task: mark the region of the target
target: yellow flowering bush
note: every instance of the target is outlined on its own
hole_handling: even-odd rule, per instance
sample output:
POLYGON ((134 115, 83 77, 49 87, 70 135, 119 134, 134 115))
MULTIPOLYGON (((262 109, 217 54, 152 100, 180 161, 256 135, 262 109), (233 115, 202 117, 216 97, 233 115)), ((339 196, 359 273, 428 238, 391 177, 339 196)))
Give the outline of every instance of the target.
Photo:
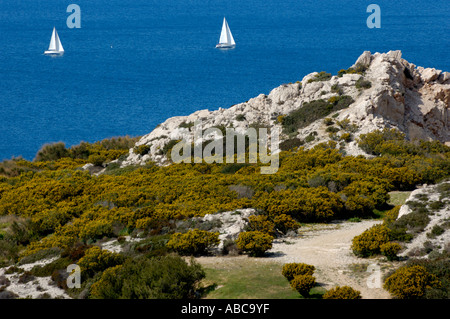
POLYGON ((316 284, 316 278, 313 276, 309 274, 304 274, 306 275, 296 275, 290 282, 291 287, 300 293, 303 297, 307 297, 309 296, 309 292, 316 284))
POLYGON ((338 286, 336 287, 331 289, 326 292, 322 297, 324 299, 361 299, 361 295, 360 291, 358 291, 348 286, 338 286))
POLYGON ((382 244, 380 247, 380 252, 385 256, 386 256, 389 261, 395 260, 398 258, 397 255, 397 254, 402 248, 400 244, 393 242, 387 242, 389 243, 382 244))
POLYGON ((236 240, 236 244, 239 249, 250 254, 252 256, 263 256, 266 251, 272 248, 272 244, 273 238, 271 235, 258 231, 249 231, 245 232, 241 232, 236 240))
POLYGON ((385 280, 383 287, 396 297, 402 299, 414 299, 423 297, 427 289, 436 287, 437 288, 442 285, 435 275, 430 274, 423 266, 416 265, 414 266, 406 266, 402 267, 397 270, 385 280))
POLYGON ((296 275, 313 275, 315 268, 313 265, 309 265, 304 263, 288 263, 283 265, 282 270, 282 274, 288 281, 292 281, 296 275))
POLYGON ((381 246, 389 242, 389 231, 387 227, 383 225, 374 225, 360 235, 353 238, 351 248, 355 254, 362 257, 366 257, 380 253, 381 246))
POLYGON ((107 250, 104 250, 97 246, 93 246, 93 247, 86 250, 84 255, 78 262, 78 266, 80 267, 82 275, 89 277, 93 275, 97 272, 102 271, 106 269, 124 263, 124 258, 121 254, 111 252, 107 250))
MULTIPOLYGON (((420 183, 432 183, 448 175, 448 160, 450 148, 433 142, 422 142, 417 145, 409 142, 401 144, 403 152, 395 156, 383 155, 370 159, 362 157, 342 156, 334 143, 323 143, 307 150, 301 147, 295 151, 283 151, 279 153, 280 165, 277 174, 261 175, 259 169, 262 164, 177 164, 161 167, 152 164, 122 168, 112 165, 106 169, 106 173, 97 176, 80 169, 91 155, 102 156, 106 159, 105 163, 127 153, 134 146, 135 138, 117 138, 91 144, 85 143, 66 149, 59 145, 43 148, 40 160, 30 162, 22 159, 11 160, 0 163, 0 216, 9 215, 30 219, 36 236, 20 253, 26 255, 39 250, 54 247, 65 248, 79 241, 97 240, 105 236, 117 236, 116 227, 126 228, 131 232, 137 228, 157 233, 167 228, 167 224, 174 220, 250 207, 262 210, 268 222, 273 223, 275 230, 284 233, 298 226, 298 222, 325 221, 336 218, 346 218, 371 213, 373 208, 385 204, 388 191, 410 189, 420 183), (240 193, 236 185, 242 185, 240 193), (243 197, 242 188, 246 191, 243 197)), ((369 138, 369 147, 376 147, 390 136, 385 134, 379 140, 377 136, 369 138)))
POLYGON ((166 243, 167 248, 171 249, 177 252, 182 255, 198 255, 205 254, 209 248, 212 248, 220 243, 219 237, 219 233, 215 233, 197 229, 193 229, 195 230, 190 230, 186 233, 176 233, 171 236, 170 240, 166 243))

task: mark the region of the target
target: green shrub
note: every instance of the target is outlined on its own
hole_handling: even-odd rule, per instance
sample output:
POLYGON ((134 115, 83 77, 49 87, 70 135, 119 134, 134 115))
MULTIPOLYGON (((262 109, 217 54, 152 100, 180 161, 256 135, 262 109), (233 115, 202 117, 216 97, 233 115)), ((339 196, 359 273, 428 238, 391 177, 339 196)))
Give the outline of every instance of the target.
POLYGON ((38 265, 33 267, 31 271, 31 272, 34 276, 41 277, 45 277, 50 276, 57 270, 63 270, 65 271, 70 264, 72 264, 71 260, 67 258, 59 258, 54 261, 50 263, 43 266, 38 265))
POLYGON ((381 251, 381 246, 389 242, 389 230, 386 226, 382 225, 374 225, 360 235, 353 238, 351 247, 356 256, 367 257, 373 255, 379 254, 381 251))
POLYGON ((297 230, 300 226, 298 222, 294 220, 291 216, 284 214, 279 214, 273 217, 273 221, 275 225, 275 229, 285 234, 290 230, 297 230))
POLYGON ((236 240, 236 244, 239 249, 250 254, 252 256, 258 257, 263 256, 266 251, 272 248, 272 244, 273 238, 272 236, 262 232, 258 231, 249 231, 245 232, 241 232, 236 240))
POLYGON ((405 134, 396 129, 391 129, 385 128, 381 131, 379 130, 364 134, 360 134, 358 141, 358 146, 368 154, 377 155, 381 154, 387 150, 385 146, 386 142, 391 141, 397 144, 403 149, 403 142, 405 138, 405 134))
POLYGON ((371 87, 371 82, 367 80, 366 80, 362 77, 358 79, 355 84, 355 87, 359 89, 367 89, 371 87))
POLYGON ((397 298, 404 299, 411 299, 422 298, 425 294, 427 289, 435 287, 440 287, 441 284, 435 275, 430 274, 423 266, 416 265, 414 266, 406 266, 402 267, 397 270, 385 280, 383 287, 397 298))
POLYGON ((315 268, 313 265, 309 265, 304 263, 288 263, 283 265, 282 271, 282 275, 289 281, 293 280, 295 276, 302 275, 308 275, 312 276, 315 270, 315 268))
POLYGON ((220 243, 219 237, 219 233, 214 233, 207 231, 196 229, 188 231, 187 233, 176 233, 172 235, 170 239, 167 243, 167 248, 171 249, 177 252, 182 255, 199 255, 207 253, 207 250, 220 243))
POLYGON ((395 260, 398 258, 397 255, 397 254, 401 249, 402 248, 400 244, 392 242, 387 242, 389 243, 382 244, 380 247, 380 252, 385 256, 386 256, 389 261, 395 260))
POLYGON ((348 286, 338 286, 336 287, 331 289, 326 292, 322 297, 324 299, 361 299, 361 295, 360 291, 358 291, 348 286))
POLYGON ((37 153, 35 157, 34 161, 55 161, 65 157, 69 157, 69 153, 68 149, 66 149, 65 145, 62 141, 57 143, 49 144, 45 144, 37 153))
POLYGON ((326 81, 330 80, 332 76, 331 74, 324 71, 321 71, 312 78, 308 80, 308 83, 310 83, 318 81, 326 81))
POLYGON ((166 155, 170 154, 171 151, 174 146, 179 142, 181 141, 177 140, 170 140, 170 141, 166 143, 163 147, 161 151, 162 153, 162 155, 166 155))
POLYGON ((107 250, 102 250, 99 246, 94 246, 86 250, 84 256, 79 260, 78 265, 80 267, 81 271, 83 277, 92 277, 96 273, 102 271, 106 269, 123 263, 125 258, 120 254, 111 252, 107 250))
POLYGON ((410 241, 414 236, 423 231, 428 224, 430 220, 427 213, 420 210, 418 211, 414 211, 408 214, 402 216, 391 223, 387 224, 391 234, 391 239, 406 242, 410 241))
POLYGON ((440 282, 440 284, 427 288, 423 297, 423 298, 430 299, 447 299, 450 295, 450 262, 449 253, 444 251, 433 258, 432 259, 429 255, 428 258, 413 259, 409 259, 406 266, 421 266, 425 268, 429 274, 436 277, 440 282))
POLYGON ((291 287, 300 293, 303 297, 307 297, 309 296, 309 292, 316 284, 316 279, 312 275, 306 274, 304 275, 296 275, 290 282, 291 287))
POLYGON ((345 70, 346 69, 340 69, 342 70, 338 71, 338 76, 341 77, 345 74, 365 74, 363 73, 367 70, 367 66, 361 65, 363 64, 358 63, 355 67, 351 67, 345 70))
POLYGON ((143 145, 135 146, 133 149, 134 153, 142 156, 148 154, 150 150, 150 146, 145 144, 141 144, 143 145))
POLYGON ((296 133, 297 129, 305 127, 315 121, 328 115, 333 112, 346 108, 355 101, 349 96, 343 95, 341 96, 333 96, 327 101, 323 99, 315 100, 305 103, 300 108, 295 110, 283 117, 281 122, 283 129, 286 134, 296 133))
POLYGON ((90 293, 89 298, 96 299, 180 299, 195 298, 199 281, 205 277, 205 273, 201 266, 192 259, 189 264, 179 256, 163 256, 150 258, 142 257, 130 259, 122 265, 117 266, 110 268, 103 272, 102 276, 90 288, 90 293))
POLYGON ((279 145, 280 150, 284 151, 288 151, 301 146, 304 144, 304 141, 296 137, 295 138, 287 139, 281 142, 279 145))
POLYGON ((340 96, 343 92, 343 91, 341 87, 336 83, 337 84, 334 84, 331 88, 331 92, 336 93, 338 93, 340 96))
POLYGON ((445 229, 438 225, 434 225, 429 233, 427 233, 427 237, 431 238, 435 238, 435 237, 440 235, 444 233, 445 231, 445 229))
POLYGON ((98 154, 90 154, 87 160, 90 164, 91 163, 96 166, 102 166, 106 161, 107 160, 105 156, 98 154))
POLYGON ((341 133, 340 139, 346 142, 350 142, 352 139, 352 135, 349 133, 343 133, 342 135, 341 133))
POLYGON ((353 99, 351 96, 345 95, 340 95, 338 96, 333 96, 328 99, 328 101, 331 105, 331 107, 329 107, 332 111, 339 110, 346 108, 355 101, 353 99))
POLYGON ((305 137, 305 142, 308 143, 309 143, 315 140, 315 137, 318 135, 316 131, 314 131, 312 132, 305 137))
POLYGON ((334 124, 334 121, 330 118, 328 117, 324 119, 323 122, 326 126, 329 126, 334 124))
POLYGON ((331 133, 336 133, 340 131, 340 129, 334 126, 330 126, 326 128, 326 132, 331 133))

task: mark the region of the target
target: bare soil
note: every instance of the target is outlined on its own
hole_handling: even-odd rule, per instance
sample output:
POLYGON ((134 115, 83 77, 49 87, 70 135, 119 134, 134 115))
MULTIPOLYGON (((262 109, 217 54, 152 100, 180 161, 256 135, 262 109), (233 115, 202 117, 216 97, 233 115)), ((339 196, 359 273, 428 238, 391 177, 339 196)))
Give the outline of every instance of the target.
POLYGON ((360 222, 339 222, 328 224, 315 224, 303 226, 299 231, 300 236, 275 239, 271 250, 267 252, 267 256, 263 258, 253 258, 245 256, 201 257, 196 260, 206 267, 222 266, 236 262, 240 262, 244 259, 252 260, 256 263, 263 262, 274 262, 282 264, 293 262, 300 262, 310 264, 316 267, 314 275, 318 284, 327 290, 336 286, 349 286, 361 292, 362 298, 367 299, 390 299, 390 294, 381 287, 383 274, 396 266, 392 263, 388 262, 382 257, 366 259, 356 257, 351 250, 352 239, 367 229, 382 221, 372 220, 364 220, 360 222), (374 266, 380 268, 380 280, 381 284, 379 288, 374 288, 374 273, 367 269, 374 266))

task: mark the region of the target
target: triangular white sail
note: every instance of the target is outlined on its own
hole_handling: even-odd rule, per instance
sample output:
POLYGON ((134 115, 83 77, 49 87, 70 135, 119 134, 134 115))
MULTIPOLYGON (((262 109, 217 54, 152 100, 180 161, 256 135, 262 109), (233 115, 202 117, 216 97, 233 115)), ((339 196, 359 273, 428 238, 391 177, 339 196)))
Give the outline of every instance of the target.
POLYGON ((57 45, 56 46, 56 50, 60 52, 64 52, 64 49, 62 45, 58 34, 55 29, 55 39, 56 37, 55 41, 57 45))
POLYGON ((228 42, 230 45, 235 45, 235 42, 230 29, 227 22, 225 20, 227 32, 228 42))
POLYGON ((227 47, 231 47, 235 46, 235 42, 225 17, 224 18, 221 33, 219 41, 219 44, 215 47, 223 47, 221 48, 227 47))
POLYGON ((52 55, 56 54, 62 54, 64 53, 64 49, 62 45, 59 37, 55 27, 54 27, 51 38, 50 43, 48 50, 43 53, 46 54, 52 55))
POLYGON ((55 51, 57 50, 56 45, 56 40, 55 42, 56 38, 55 36, 56 34, 56 30, 54 27, 53 32, 51 38, 50 44, 48 50, 49 51, 55 51))

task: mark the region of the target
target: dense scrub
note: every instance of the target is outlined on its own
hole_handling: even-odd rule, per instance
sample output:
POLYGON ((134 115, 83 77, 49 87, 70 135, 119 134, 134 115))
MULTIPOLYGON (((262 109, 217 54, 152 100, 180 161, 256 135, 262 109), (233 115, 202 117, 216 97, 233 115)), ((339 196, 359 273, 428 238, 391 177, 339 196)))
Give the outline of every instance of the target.
MULTIPOLYGON (((30 239, 21 244, 26 247, 25 254, 52 247, 66 248, 79 241, 90 242, 106 237, 118 236, 120 232, 130 233, 135 229, 150 229, 155 234, 164 230, 169 231, 172 220, 181 219, 240 208, 253 207, 263 210, 272 223, 277 219, 281 228, 280 218, 292 218, 298 221, 320 221, 357 216, 371 216, 373 209, 379 209, 386 205, 389 191, 411 189, 417 184, 434 182, 448 175, 448 147, 428 145, 430 152, 422 155, 411 155, 408 151, 412 143, 404 142, 408 147, 404 152, 392 158, 389 153, 372 159, 360 157, 345 157, 328 144, 322 144, 310 150, 300 149, 296 152, 281 152, 280 157, 280 168, 276 174, 261 175, 257 164, 238 165, 238 169, 230 173, 228 167, 234 164, 177 164, 166 167, 158 167, 150 163, 146 166, 121 169, 97 177, 76 168, 59 168, 56 164, 61 161, 75 166, 76 161, 65 158, 53 162, 54 166, 35 166, 35 170, 25 172, 16 177, 0 177, 0 215, 16 216, 28 221, 24 222, 30 239), (247 195, 241 196, 232 185, 240 185, 239 189, 245 187, 247 195)), ((21 160, 18 165, 31 166, 35 164, 21 160)), ((6 239, 13 236, 9 233, 2 236, 6 239)))
POLYGON ((384 287, 385 289, 398 298, 403 299, 414 299, 423 297, 429 289, 437 289, 441 287, 441 283, 435 275, 429 273, 425 267, 418 265, 406 266, 400 268, 391 275, 385 280, 384 287))
POLYGON ((189 263, 179 257, 173 256, 153 257, 155 258, 138 257, 134 259, 130 259, 121 265, 109 268, 101 274, 100 279, 94 283, 90 289, 90 298, 97 299, 183 299, 196 297, 196 284, 206 276, 201 266, 193 261, 189 263))
MULTIPOLYGON (((309 151, 301 147, 295 151, 280 152, 280 167, 276 174, 260 175, 260 164, 178 164, 162 167, 149 163, 143 166, 122 168, 112 165, 98 177, 80 169, 92 155, 102 156, 107 160, 119 157, 126 152, 117 149, 128 147, 128 142, 102 143, 66 149, 70 156, 60 157, 66 153, 61 145, 42 149, 39 160, 31 162, 19 159, 2 162, 0 168, 0 266, 6 266, 57 251, 65 251, 65 259, 42 272, 49 273, 68 263, 79 262, 92 265, 92 260, 103 265, 86 272, 93 282, 118 274, 117 287, 127 286, 128 258, 144 254, 149 260, 165 256, 172 250, 184 254, 203 254, 217 243, 216 235, 199 237, 191 242, 187 230, 178 229, 181 221, 197 216, 250 207, 256 208, 260 214, 251 218, 248 231, 243 237, 240 248, 252 255, 262 255, 270 246, 273 237, 297 228, 300 222, 314 222, 342 218, 373 216, 375 210, 386 210, 390 190, 413 190, 417 184, 434 183, 449 176, 449 148, 434 142, 414 142, 400 141, 395 133, 389 134, 383 131, 360 137, 360 145, 367 145, 366 150, 379 155, 373 158, 343 156, 332 143, 320 144, 309 151), (145 236, 144 240, 129 248, 126 258, 106 255, 91 247, 105 238, 119 238, 138 234, 145 236)), ((123 292, 101 290, 100 284, 94 296, 123 296, 123 292)), ((392 253, 397 247, 380 245, 378 252, 392 253)), ((297 284, 304 283, 311 282, 305 279, 297 284)), ((392 226, 389 236, 395 233, 392 226)))

